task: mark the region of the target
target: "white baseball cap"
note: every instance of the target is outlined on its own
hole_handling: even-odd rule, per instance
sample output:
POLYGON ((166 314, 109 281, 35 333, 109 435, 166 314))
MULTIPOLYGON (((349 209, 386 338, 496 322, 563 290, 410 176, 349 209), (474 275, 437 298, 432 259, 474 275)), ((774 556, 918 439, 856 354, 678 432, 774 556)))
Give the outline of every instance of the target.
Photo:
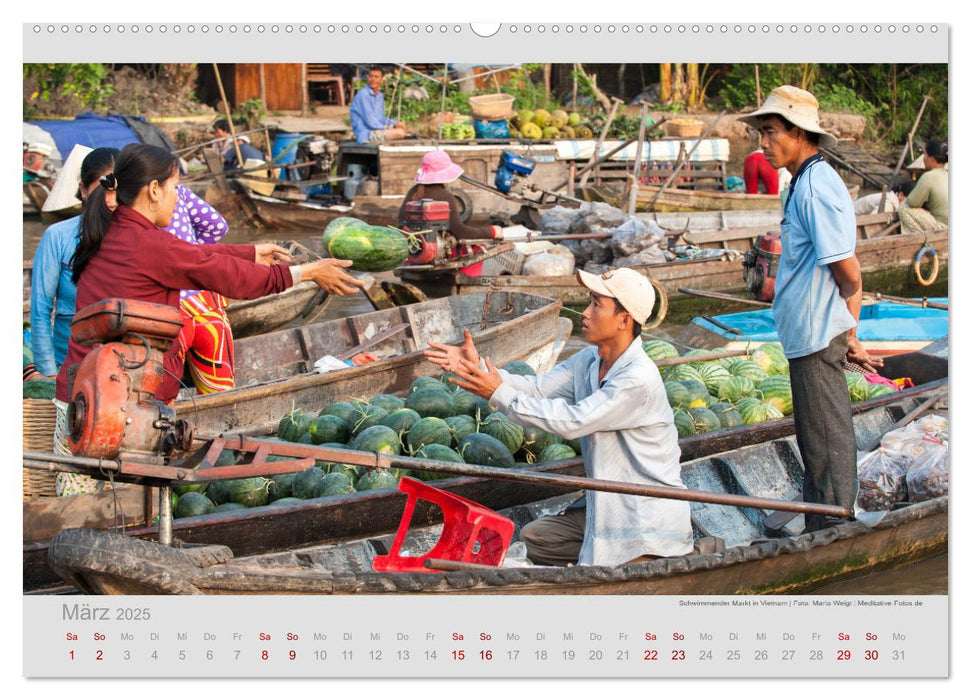
POLYGON ((655 302, 655 292, 648 277, 630 268, 620 268, 603 273, 598 276, 581 270, 577 270, 577 278, 580 283, 594 293, 615 299, 629 312, 636 322, 642 325, 650 318, 655 302))

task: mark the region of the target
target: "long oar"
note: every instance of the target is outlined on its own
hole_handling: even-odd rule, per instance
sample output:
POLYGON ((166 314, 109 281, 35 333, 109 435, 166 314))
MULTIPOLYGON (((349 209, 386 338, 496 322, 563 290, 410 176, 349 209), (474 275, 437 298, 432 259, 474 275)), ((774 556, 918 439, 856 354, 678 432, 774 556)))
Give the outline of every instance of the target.
POLYGON ((765 302, 750 298, 736 296, 724 293, 707 291, 684 287, 678 287, 678 291, 684 294, 695 296, 704 297, 740 303, 762 307, 772 307, 771 303, 765 302))

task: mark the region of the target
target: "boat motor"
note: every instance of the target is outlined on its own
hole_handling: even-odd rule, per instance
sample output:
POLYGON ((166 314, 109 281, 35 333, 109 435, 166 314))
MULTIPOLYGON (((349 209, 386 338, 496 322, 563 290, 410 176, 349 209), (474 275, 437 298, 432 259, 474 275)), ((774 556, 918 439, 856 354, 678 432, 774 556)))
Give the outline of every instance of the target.
POLYGON ((23 148, 24 152, 23 157, 23 168, 25 172, 32 176, 40 178, 53 178, 56 174, 56 169, 50 161, 53 150, 51 146, 41 143, 29 143, 24 142, 23 148))
POLYGON ((747 252, 742 260, 743 270, 743 277, 746 288, 754 294, 756 298, 762 301, 771 301, 774 297, 774 286, 782 250, 781 238, 779 234, 765 234, 757 237, 752 249, 747 252))
POLYGON ((404 265, 418 265, 440 263, 447 259, 453 248, 454 242, 449 232, 450 207, 448 202, 429 199, 422 199, 406 203, 404 213, 399 222, 399 228, 410 233, 422 233, 414 237, 409 256, 404 265))
POLYGON ((164 377, 163 355, 177 337, 182 325, 179 309, 168 305, 124 299, 105 299, 79 311, 71 325, 73 341, 93 348, 78 366, 73 378, 69 374, 68 442, 71 453, 80 456, 109 459, 135 458, 139 461, 160 464, 173 452, 189 450, 192 440, 192 427, 185 420, 176 420, 174 410, 155 398, 164 377))
POLYGON ((504 194, 508 194, 515 188, 523 184, 525 180, 535 169, 536 162, 529 157, 517 154, 510 150, 506 149, 501 152, 499 162, 494 181, 495 189, 504 194))

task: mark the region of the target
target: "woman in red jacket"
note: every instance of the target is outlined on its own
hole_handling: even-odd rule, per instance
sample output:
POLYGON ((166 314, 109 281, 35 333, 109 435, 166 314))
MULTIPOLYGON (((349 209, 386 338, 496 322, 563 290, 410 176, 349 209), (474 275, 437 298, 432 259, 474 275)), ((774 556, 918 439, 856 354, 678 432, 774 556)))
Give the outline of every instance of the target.
MULTIPOLYGON (((78 310, 111 296, 165 304, 178 308, 180 289, 208 289, 231 298, 250 299, 282 291, 302 280, 311 280, 327 291, 341 296, 354 292, 364 284, 345 272, 351 261, 327 259, 293 267, 275 262, 289 262, 284 249, 273 244, 196 246, 182 241, 161 229, 169 224, 178 199, 178 159, 163 149, 145 144, 132 144, 123 149, 116 160, 114 172, 101 178, 100 184, 86 200, 81 225, 81 237, 73 260, 74 280, 77 285, 76 306, 78 310), (114 192, 119 206, 113 213, 103 205, 107 193, 114 192)), ((66 451, 66 408, 69 397, 68 376, 90 350, 72 340, 57 379, 58 428, 55 437, 55 450, 66 451)), ((178 393, 185 351, 175 342, 165 355, 163 363, 165 374, 157 399, 170 403, 178 393)))

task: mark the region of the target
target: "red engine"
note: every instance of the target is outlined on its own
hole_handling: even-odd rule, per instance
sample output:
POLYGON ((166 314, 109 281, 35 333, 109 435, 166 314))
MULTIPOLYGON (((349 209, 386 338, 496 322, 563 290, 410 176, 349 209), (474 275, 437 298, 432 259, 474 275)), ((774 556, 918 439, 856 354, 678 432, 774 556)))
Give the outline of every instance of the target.
POLYGON ((69 449, 75 455, 111 459, 124 455, 158 462, 175 449, 189 449, 192 435, 191 427, 184 421, 176 420, 173 409, 155 398, 163 377, 163 355, 177 336, 181 326, 180 311, 175 307, 123 299, 105 299, 78 312, 72 324, 72 336, 77 343, 95 346, 80 364, 69 388, 70 401, 68 411, 69 449))
POLYGON ((781 236, 777 234, 765 234, 758 237, 752 249, 747 252, 743 260, 743 276, 746 288, 754 294, 756 298, 762 301, 772 301, 774 297, 774 289, 782 248, 781 236))
POLYGON ((430 264, 437 260, 443 260, 447 258, 450 246, 448 237, 450 210, 448 202, 426 199, 422 199, 406 203, 403 217, 399 222, 399 227, 408 232, 422 232, 417 237, 419 244, 413 246, 410 254, 404 264, 411 265, 430 264))

